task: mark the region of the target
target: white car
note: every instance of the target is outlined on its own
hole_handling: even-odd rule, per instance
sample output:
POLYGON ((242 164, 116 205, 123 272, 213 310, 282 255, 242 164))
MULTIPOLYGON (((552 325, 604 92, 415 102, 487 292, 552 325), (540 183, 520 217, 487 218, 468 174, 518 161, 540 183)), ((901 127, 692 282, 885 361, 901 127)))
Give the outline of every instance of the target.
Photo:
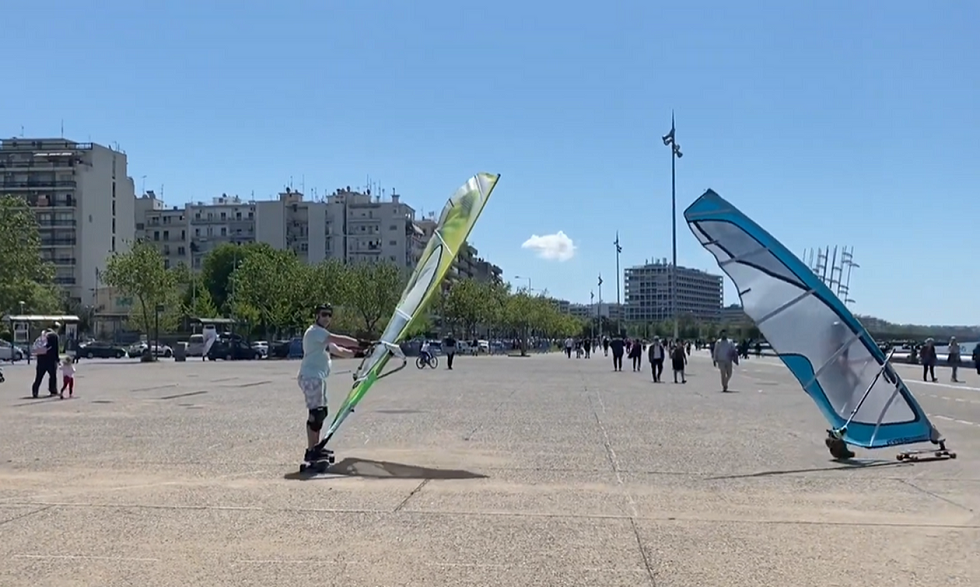
POLYGON ((269 345, 267 341, 257 341, 252 343, 251 347, 259 353, 262 358, 267 358, 269 353, 269 345))
POLYGON ((0 340, 0 360, 15 361, 23 360, 25 357, 23 352, 19 347, 13 346, 8 342, 4 340, 0 340))

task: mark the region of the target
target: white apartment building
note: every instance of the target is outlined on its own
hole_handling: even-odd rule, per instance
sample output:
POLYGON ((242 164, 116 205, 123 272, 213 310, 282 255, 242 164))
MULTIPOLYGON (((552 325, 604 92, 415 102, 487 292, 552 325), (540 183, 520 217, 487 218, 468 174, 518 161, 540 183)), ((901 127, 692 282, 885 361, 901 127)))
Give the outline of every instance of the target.
POLYGON ((288 188, 273 201, 245 201, 238 197, 224 194, 208 203, 200 202, 169 208, 151 191, 137 199, 135 208, 137 237, 157 245, 168 267, 182 263, 199 271, 204 256, 221 243, 265 242, 277 249, 294 251, 305 262, 313 264, 326 259, 343 259, 349 262, 370 259, 385 259, 403 266, 415 266, 426 242, 424 231, 414 223, 414 210, 394 194, 389 201, 382 201, 379 197, 341 189, 321 200, 305 200, 303 194, 288 188))
POLYGON ((624 319, 629 322, 656 322, 672 319, 674 309, 681 316, 688 315, 698 320, 715 321, 719 320, 723 303, 723 277, 695 269, 676 266, 677 292, 676 307, 672 305, 672 295, 670 277, 674 267, 663 258, 643 265, 629 268, 624 271, 625 291, 624 319))
MULTIPOLYGON (((291 250, 304 262, 314 264, 327 259, 342 259, 348 262, 382 259, 407 267, 415 267, 436 225, 434 218, 415 220, 415 211, 394 193, 388 202, 370 194, 340 189, 320 200, 306 200, 302 193, 287 188, 273 201, 245 201, 238 197, 224 194, 208 203, 200 202, 169 208, 151 191, 136 199, 136 237, 155 244, 163 256, 167 267, 183 264, 199 271, 204 257, 221 243, 264 242, 279 250, 291 250)), ((468 245, 458 256, 451 275, 499 281, 503 270, 479 257, 477 249, 468 245)))
POLYGON ((318 201, 305 201, 302 193, 286 189, 276 200, 255 202, 256 215, 254 240, 267 243, 278 249, 290 249, 309 263, 316 263, 324 259, 342 259, 348 262, 383 259, 404 266, 415 266, 425 242, 423 233, 415 224, 415 210, 401 201, 399 194, 392 194, 390 200, 382 201, 381 197, 353 191, 348 187, 340 189, 318 201))
POLYGON ((162 200, 158 199, 153 191, 149 191, 135 200, 135 238, 154 244, 163 256, 165 265, 168 269, 181 263, 191 267, 190 242, 186 210, 177 207, 167 208, 162 200))
POLYGON ((124 252, 128 250, 135 231, 135 196, 133 179, 127 176, 127 157, 125 153, 93 143, 80 143, 60 138, 11 138, 0 140, 0 193, 23 196, 34 209, 40 231, 42 257, 55 265, 55 282, 66 288, 74 302, 86 305, 94 305, 100 272, 104 271, 107 259, 115 251, 124 252))

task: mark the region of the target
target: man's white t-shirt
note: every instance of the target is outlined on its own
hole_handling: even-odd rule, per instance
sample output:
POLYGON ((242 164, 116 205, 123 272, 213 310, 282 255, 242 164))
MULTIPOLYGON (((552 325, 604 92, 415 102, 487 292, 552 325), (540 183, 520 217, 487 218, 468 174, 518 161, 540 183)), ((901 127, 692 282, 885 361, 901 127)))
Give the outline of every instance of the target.
POLYGON ((326 329, 314 323, 304 332, 302 344, 304 354, 300 366, 298 376, 305 379, 317 379, 326 380, 330 373, 332 365, 331 357, 327 348, 330 334, 326 329))
POLYGON ((734 342, 727 338, 722 338, 717 341, 714 348, 713 359, 716 362, 732 362, 735 350, 734 342))

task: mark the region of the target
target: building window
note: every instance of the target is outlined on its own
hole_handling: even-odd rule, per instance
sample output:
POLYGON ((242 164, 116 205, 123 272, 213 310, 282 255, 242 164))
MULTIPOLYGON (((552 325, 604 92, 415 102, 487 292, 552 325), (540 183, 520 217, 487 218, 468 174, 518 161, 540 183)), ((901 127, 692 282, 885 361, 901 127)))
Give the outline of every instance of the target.
POLYGON ((154 231, 153 240, 155 241, 159 241, 160 239, 160 235, 159 231, 154 231))

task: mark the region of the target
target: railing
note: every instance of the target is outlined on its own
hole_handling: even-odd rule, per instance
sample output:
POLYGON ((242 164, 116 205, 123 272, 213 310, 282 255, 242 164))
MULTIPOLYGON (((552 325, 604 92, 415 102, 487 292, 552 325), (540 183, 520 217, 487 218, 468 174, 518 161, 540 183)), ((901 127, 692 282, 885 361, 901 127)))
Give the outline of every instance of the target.
POLYGON ((76 243, 76 239, 72 238, 52 238, 46 239, 42 238, 40 241, 40 246, 74 246, 76 243))
POLYGON ((41 229, 65 226, 76 226, 77 222, 75 219, 55 219, 51 220, 38 221, 38 225, 40 229, 41 229))
POLYGON ((76 160, 72 159, 68 160, 52 160, 49 159, 40 161, 0 161, 0 169, 21 169, 29 171, 40 170, 49 170, 69 168, 74 168, 76 164, 76 160))
POLYGON ((76 181, 72 180, 48 181, 12 181, 8 180, 0 183, 0 188, 5 188, 9 189, 14 188, 37 188, 46 189, 64 187, 76 187, 76 181))
POLYGON ((0 150, 5 151, 47 151, 70 150, 93 150, 93 143, 77 143, 70 141, 35 141, 20 139, 0 139, 0 150))

